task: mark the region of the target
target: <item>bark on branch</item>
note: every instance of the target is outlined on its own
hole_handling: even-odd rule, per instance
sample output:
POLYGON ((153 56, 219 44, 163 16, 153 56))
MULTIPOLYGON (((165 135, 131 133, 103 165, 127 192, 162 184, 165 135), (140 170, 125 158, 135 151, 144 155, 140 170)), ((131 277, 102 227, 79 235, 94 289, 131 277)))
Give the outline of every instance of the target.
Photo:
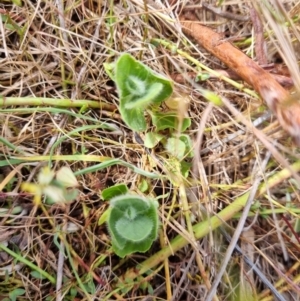
POLYGON ((186 20, 183 16, 180 21, 184 32, 188 35, 191 36, 208 51, 220 60, 241 77, 245 81, 253 87, 261 96, 268 106, 276 115, 281 125, 294 139, 297 144, 300 145, 300 103, 295 100, 290 101, 290 94, 281 85, 276 82, 272 76, 253 61, 241 51, 229 42, 223 39, 220 35, 209 28, 194 21, 186 20))

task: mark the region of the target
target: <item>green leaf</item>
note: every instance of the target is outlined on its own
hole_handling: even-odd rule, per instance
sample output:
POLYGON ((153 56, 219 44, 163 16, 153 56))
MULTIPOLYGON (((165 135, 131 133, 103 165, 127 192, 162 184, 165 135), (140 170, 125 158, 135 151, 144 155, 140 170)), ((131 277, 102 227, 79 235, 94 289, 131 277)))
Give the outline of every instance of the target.
MULTIPOLYGON (((178 123, 179 119, 178 118, 174 112, 170 113, 165 113, 151 112, 152 120, 154 126, 156 126, 157 131, 159 131, 167 129, 172 129, 177 130, 178 128, 178 123)), ((191 122, 190 118, 184 118, 183 121, 181 131, 183 132, 187 130, 190 126, 191 122)))
POLYGON ((183 134, 182 133, 179 137, 180 140, 184 143, 186 148, 185 155, 190 158, 193 158, 194 157, 193 144, 191 140, 189 135, 183 134))
POLYGON ((146 133, 144 141, 144 146, 148 148, 154 148, 164 137, 164 136, 158 133, 152 132, 148 132, 150 133, 146 133))
POLYGON ((5 22, 5 26, 8 30, 15 31, 21 36, 23 32, 24 28, 23 26, 23 28, 18 25, 8 14, 0 14, 0 23, 2 19, 2 21, 5 22))
POLYGON ((95 294, 96 290, 96 287, 92 277, 90 275, 86 278, 91 278, 87 280, 88 281, 84 283, 84 286, 86 290, 89 294, 95 294))
POLYGON ((9 297, 11 301, 16 301, 17 299, 17 297, 24 295, 26 291, 24 289, 18 288, 16 289, 15 289, 9 293, 9 297))
POLYGON ((130 88, 131 97, 127 98, 133 101, 127 101, 125 104, 125 108, 128 109, 138 108, 144 110, 148 105, 152 103, 152 102, 161 92, 164 86, 160 83, 154 83, 150 86, 149 87, 148 91, 142 91, 144 90, 139 91, 139 85, 144 85, 144 83, 137 78, 135 77, 128 77, 128 82, 132 81, 132 88, 129 84, 128 86, 128 90, 130 88), (134 96, 138 96, 136 98, 136 100, 134 96))
POLYGON ((130 128, 135 131, 139 132, 147 130, 146 129, 146 120, 144 116, 144 110, 138 108, 129 110, 124 108, 124 104, 120 104, 120 105, 119 109, 121 114, 124 121, 128 126, 130 128))
POLYGON ((175 138, 169 138, 165 147, 168 152, 173 156, 180 160, 183 159, 186 151, 186 146, 184 142, 179 139, 175 138))
POLYGON ((208 73, 198 73, 196 76, 196 80, 194 81, 198 82, 201 81, 205 81, 210 78, 210 74, 208 73))
POLYGON ((110 205, 110 212, 107 221, 108 230, 111 236, 113 249, 116 254, 121 257, 137 252, 146 252, 157 237, 159 224, 157 210, 158 204, 156 200, 146 198, 135 195, 126 194, 126 195, 119 196, 111 200, 110 205))
POLYGON ((116 62, 115 71, 115 78, 120 100, 120 112, 124 121, 132 130, 139 131, 144 131, 146 128, 146 121, 144 116, 144 112, 147 107, 151 105, 159 105, 163 101, 170 96, 173 90, 172 83, 171 81, 157 74, 148 67, 135 59, 130 54, 122 54, 116 62))
POLYGON ((108 200, 119 195, 120 195, 124 194, 128 192, 128 189, 126 185, 124 184, 118 184, 116 185, 115 185, 105 189, 103 189, 102 194, 103 201, 104 200, 108 200))
POLYGON ((103 213, 100 217, 98 221, 98 224, 99 226, 106 222, 110 213, 111 208, 110 208, 105 211, 103 213))
POLYGON ((75 299, 75 298, 78 293, 78 292, 77 288, 73 287, 71 287, 69 291, 69 295, 74 298, 74 299, 71 300, 74 300, 75 299))
POLYGON ((41 280, 47 279, 46 278, 46 277, 42 275, 37 271, 34 271, 30 272, 30 275, 35 278, 41 280))
MULTIPOLYGON (((138 186, 138 189, 142 192, 146 192, 149 188, 148 182, 144 179, 142 179, 138 186)), ((1 213, 1 209, 0 211, 1 213)))
POLYGON ((145 240, 151 233, 153 226, 151 219, 146 216, 140 216, 142 217, 131 220, 126 218, 125 217, 117 221, 116 226, 116 231, 118 231, 124 239, 134 242, 137 242, 145 240), (123 230, 126 229, 126 231, 123 230))
POLYGON ((191 163, 183 161, 180 162, 181 166, 181 174, 186 178, 188 177, 190 169, 191 169, 192 165, 191 163))

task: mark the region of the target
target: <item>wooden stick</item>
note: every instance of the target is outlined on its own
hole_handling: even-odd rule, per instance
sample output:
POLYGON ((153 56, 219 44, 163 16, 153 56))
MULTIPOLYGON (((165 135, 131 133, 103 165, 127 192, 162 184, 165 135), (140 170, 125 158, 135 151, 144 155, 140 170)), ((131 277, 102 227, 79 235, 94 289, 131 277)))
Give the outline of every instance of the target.
POLYGON ((225 40, 217 33, 205 26, 193 21, 187 20, 182 16, 180 20, 182 26, 183 32, 191 36, 208 51, 220 60, 241 77, 245 81, 252 86, 257 91, 268 106, 276 115, 280 124, 294 139, 297 144, 300 145, 300 103, 295 100, 290 100, 290 94, 279 84, 278 84, 270 74, 264 70, 241 51, 229 42, 225 40))

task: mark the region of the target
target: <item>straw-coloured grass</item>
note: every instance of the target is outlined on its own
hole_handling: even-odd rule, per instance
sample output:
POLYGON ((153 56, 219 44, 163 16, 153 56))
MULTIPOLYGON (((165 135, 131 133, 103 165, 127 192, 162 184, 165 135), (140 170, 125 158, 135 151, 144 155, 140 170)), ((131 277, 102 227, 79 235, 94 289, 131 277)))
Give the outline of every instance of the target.
MULTIPOLYGON (((298 300, 300 294, 299 237, 299 152, 289 134, 282 127, 282 118, 278 121, 258 94, 263 92, 244 81, 221 61, 206 50, 183 27, 183 16, 194 14, 195 21, 210 27, 270 73, 285 88, 293 83, 289 73, 282 73, 282 58, 274 46, 278 39, 266 24, 271 21, 259 10, 259 3, 254 7, 246 1, 225 1, 217 12, 215 1, 202 1, 203 5, 190 1, 47 1, 22 0, 20 5, 15 1, 2 1, 0 5, 0 95, 1 145, 0 174, 1 179, 0 240, 0 300, 260 300, 298 300), (186 177, 178 173, 166 151, 161 145, 149 150, 143 144, 145 133, 135 133, 125 125, 118 109, 118 92, 114 82, 105 71, 105 65, 113 62, 123 53, 129 53, 157 73, 175 81, 171 102, 179 121, 186 117, 191 119, 191 126, 186 133, 192 138, 195 158, 188 160, 191 170, 186 177), (160 223, 159 236, 148 252, 133 254, 122 259, 114 254, 106 225, 97 223, 110 204, 101 197, 102 189, 125 183, 130 191, 141 194, 141 184, 148 186, 144 194, 158 199, 160 223), (20 188, 23 182, 36 183, 39 172, 47 164, 55 171, 66 165, 76 174, 80 195, 71 203, 50 205, 33 203, 33 196, 20 188), (222 100, 222 106, 214 105, 203 96, 208 89, 222 100), (262 47, 261 51, 253 45, 256 38, 262 47), (278 62, 281 68, 262 65, 278 62)), ((297 26, 298 2, 284 0, 284 7, 297 26)), ((167 112, 171 103, 162 103, 159 112, 167 112)), ((147 114, 148 132, 156 130, 147 114)), ((298 47, 289 23, 293 46, 298 47)))

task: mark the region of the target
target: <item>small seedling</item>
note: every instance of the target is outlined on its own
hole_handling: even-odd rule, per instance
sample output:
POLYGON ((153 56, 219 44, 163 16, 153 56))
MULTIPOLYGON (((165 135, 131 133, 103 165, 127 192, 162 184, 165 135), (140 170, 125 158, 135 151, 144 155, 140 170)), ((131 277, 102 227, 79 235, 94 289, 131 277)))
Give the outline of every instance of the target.
POLYGON ((13 290, 9 293, 9 298, 5 298, 1 300, 10 301, 15 301, 20 298, 17 298, 22 296, 27 292, 22 288, 18 288, 13 290))
POLYGON ((157 237, 159 224, 157 209, 158 205, 157 201, 149 198, 142 197, 135 195, 127 194, 113 198, 110 202, 110 207, 108 211, 107 224, 112 241, 112 246, 115 253, 122 258, 135 252, 146 252, 151 246, 153 242, 157 237))
MULTIPOLYGON (((146 111, 151 118, 155 130, 146 133, 144 142, 146 147, 153 148, 160 144, 162 144, 170 156, 180 161, 186 167, 178 169, 186 169, 188 163, 184 159, 193 157, 192 142, 189 136, 183 133, 191 126, 191 118, 179 118, 178 113, 174 108, 174 105, 178 106, 185 99, 170 98, 173 91, 173 86, 171 81, 157 74, 147 66, 136 60, 130 54, 122 54, 116 62, 104 65, 107 73, 116 84, 119 96, 119 109, 123 120, 133 131, 146 131, 147 127, 146 120, 144 115, 146 111), (167 106, 173 108, 173 110, 166 112, 159 112, 159 106, 164 100, 167 106), (166 137, 166 130, 168 133, 166 137)), ((184 172, 184 177, 189 173, 184 172)))
POLYGON ((142 63, 136 60, 130 54, 122 54, 115 63, 109 64, 105 64, 104 66, 109 76, 115 81, 118 91, 120 104, 119 109, 123 120, 133 131, 146 131, 146 121, 144 115, 145 110, 149 107, 154 105, 158 106, 173 93, 172 82, 164 77, 158 74, 142 63))

